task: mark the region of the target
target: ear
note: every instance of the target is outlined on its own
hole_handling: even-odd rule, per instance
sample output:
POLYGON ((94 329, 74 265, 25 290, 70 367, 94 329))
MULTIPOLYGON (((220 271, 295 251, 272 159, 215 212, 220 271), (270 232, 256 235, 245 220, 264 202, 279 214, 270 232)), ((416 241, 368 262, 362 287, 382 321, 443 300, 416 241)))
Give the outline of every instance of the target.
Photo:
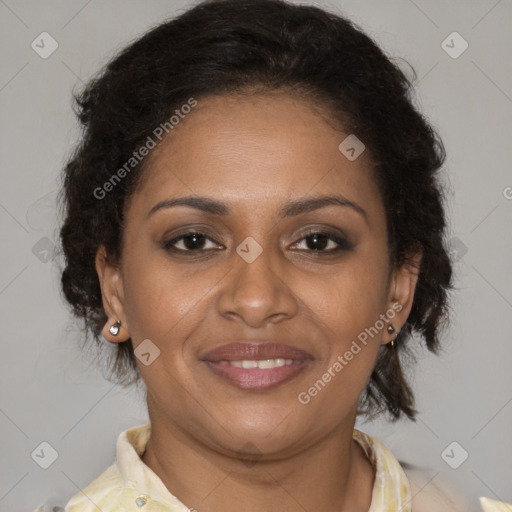
POLYGON ((386 331, 383 337, 383 344, 389 343, 395 338, 406 322, 412 307, 415 292, 419 274, 420 266, 423 254, 423 250, 421 246, 417 246, 414 250, 409 253, 407 260, 399 267, 393 270, 390 282, 388 300, 388 312, 394 310, 395 314, 392 318, 389 314, 387 323, 392 325, 395 329, 395 333, 391 334, 386 331))
POLYGON ((109 264, 105 247, 102 244, 98 249, 95 260, 95 265, 101 288, 103 308, 108 317, 108 321, 103 328, 102 334, 107 341, 115 343, 125 341, 130 337, 129 330, 124 308, 124 294, 122 277, 119 265, 109 264), (109 329, 118 319, 121 323, 118 334, 114 336, 109 329))

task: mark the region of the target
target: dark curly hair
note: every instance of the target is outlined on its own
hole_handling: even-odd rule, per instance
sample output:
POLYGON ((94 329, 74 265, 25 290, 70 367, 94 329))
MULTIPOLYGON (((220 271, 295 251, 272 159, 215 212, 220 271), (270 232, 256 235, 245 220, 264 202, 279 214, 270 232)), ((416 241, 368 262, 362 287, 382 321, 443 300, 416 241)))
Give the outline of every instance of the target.
MULTIPOLYGON (((60 202, 64 219, 60 233, 64 263, 61 278, 62 290, 75 315, 84 320, 85 343, 93 336, 102 355, 109 345, 100 335, 107 318, 103 309, 100 286, 95 267, 95 256, 99 246, 104 244, 110 261, 118 262, 121 256, 123 220, 129 198, 138 187, 148 159, 140 161, 100 199, 97 193, 170 116, 191 99, 235 93, 252 94, 256 91, 282 91, 303 96, 343 127, 345 133, 353 133, 365 143, 385 205, 391 268, 406 263, 417 248, 424 250, 415 295, 409 318, 396 339, 394 349, 382 346, 368 385, 361 399, 359 412, 370 415, 387 410, 394 420, 403 414, 414 420, 414 397, 402 368, 408 342, 416 331, 431 351, 437 352, 440 331, 448 316, 448 293, 452 285, 452 265, 446 248, 445 231, 444 192, 436 176, 447 155, 440 137, 413 105, 412 85, 417 74, 411 79, 366 35, 347 19, 313 6, 293 5, 281 0, 210 0, 196 5, 178 17, 156 26, 118 53, 82 91, 74 94, 76 113, 82 126, 82 137, 64 169, 60 202)), ((141 381, 130 339, 111 348, 108 379, 124 386, 141 381)))

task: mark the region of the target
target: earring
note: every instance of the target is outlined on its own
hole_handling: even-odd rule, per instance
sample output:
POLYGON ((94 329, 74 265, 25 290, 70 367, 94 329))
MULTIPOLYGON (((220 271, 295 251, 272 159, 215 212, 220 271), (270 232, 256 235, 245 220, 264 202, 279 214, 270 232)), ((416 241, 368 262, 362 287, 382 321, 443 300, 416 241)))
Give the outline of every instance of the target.
MULTIPOLYGON (((387 326, 387 331, 389 334, 393 334, 395 332, 395 328, 391 324, 387 326)), ((394 347, 394 339, 392 339, 390 343, 391 347, 394 347)))
POLYGON ((109 328, 109 332, 114 336, 116 336, 119 332, 119 328, 121 324, 121 322, 122 321, 118 320, 109 328))

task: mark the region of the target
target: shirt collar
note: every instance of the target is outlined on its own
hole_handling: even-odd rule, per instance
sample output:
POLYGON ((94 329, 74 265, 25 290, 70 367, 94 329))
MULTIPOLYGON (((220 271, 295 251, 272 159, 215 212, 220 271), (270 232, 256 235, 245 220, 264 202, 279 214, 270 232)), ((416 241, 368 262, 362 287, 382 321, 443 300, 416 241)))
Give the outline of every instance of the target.
POLYGON ((354 429, 353 434, 353 439, 360 445, 373 466, 375 470, 375 477, 373 489, 371 506, 369 512, 381 512, 398 510, 402 512, 410 512, 412 497, 409 482, 401 466, 393 455, 381 442, 362 432, 354 429))
POLYGON ((141 495, 145 495, 152 500, 159 501, 172 506, 177 510, 187 512, 190 510, 172 494, 168 490, 158 475, 142 461, 141 456, 144 452, 151 433, 151 424, 147 423, 142 425, 136 426, 122 432, 118 437, 116 449, 116 461, 115 463, 124 486, 129 488, 136 489, 141 495))

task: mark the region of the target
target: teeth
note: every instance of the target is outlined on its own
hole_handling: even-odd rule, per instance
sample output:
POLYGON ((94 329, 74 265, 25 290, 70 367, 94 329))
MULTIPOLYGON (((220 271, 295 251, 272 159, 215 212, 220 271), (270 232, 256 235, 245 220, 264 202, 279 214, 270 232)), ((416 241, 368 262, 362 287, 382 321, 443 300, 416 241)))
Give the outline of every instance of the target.
POLYGON ((233 366, 246 369, 270 369, 284 366, 288 366, 293 364, 293 360, 289 359, 278 358, 276 359, 254 360, 226 361, 220 361, 221 364, 230 364, 233 366))
POLYGON ((261 369, 269 369, 274 368, 277 366, 284 366, 284 361, 280 360, 283 362, 283 364, 279 364, 281 362, 276 359, 269 359, 267 360, 262 360, 258 361, 258 368, 261 369))

